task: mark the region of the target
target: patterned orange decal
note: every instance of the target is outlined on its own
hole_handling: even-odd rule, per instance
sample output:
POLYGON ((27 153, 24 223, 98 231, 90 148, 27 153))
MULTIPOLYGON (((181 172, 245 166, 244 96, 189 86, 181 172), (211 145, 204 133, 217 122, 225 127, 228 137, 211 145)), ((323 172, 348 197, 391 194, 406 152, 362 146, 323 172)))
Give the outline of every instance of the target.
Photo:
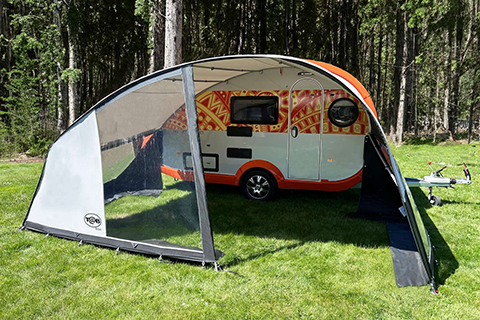
MULTIPOLYGON (((251 125, 254 132, 288 132, 288 110, 289 90, 281 91, 206 91, 200 94, 196 98, 199 131, 226 131, 227 126, 250 126, 243 124, 231 124, 230 117, 230 98, 234 96, 278 96, 279 100, 279 109, 278 124, 272 125, 251 125)), ((300 133, 320 133, 322 90, 294 90, 292 93, 292 107, 291 124, 298 127, 300 133)), ((328 109, 332 102, 339 98, 349 98, 353 100, 358 104, 360 103, 343 90, 325 90, 325 109, 323 115, 323 133, 330 134, 348 134, 365 135, 368 131, 368 117, 365 111, 361 107, 358 120, 351 126, 343 128, 339 128, 331 123, 328 118, 328 109)), ((187 130, 187 124, 185 107, 183 106, 164 124, 163 128, 168 129, 187 130)))

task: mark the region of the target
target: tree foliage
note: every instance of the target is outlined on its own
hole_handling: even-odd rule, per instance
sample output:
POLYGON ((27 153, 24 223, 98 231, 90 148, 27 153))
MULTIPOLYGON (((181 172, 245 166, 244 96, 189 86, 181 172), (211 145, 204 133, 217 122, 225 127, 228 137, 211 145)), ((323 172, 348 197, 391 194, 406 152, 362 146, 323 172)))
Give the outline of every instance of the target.
MULTIPOLYGON (((367 87, 377 107, 385 131, 395 140, 400 141, 405 132, 415 134, 445 132, 454 137, 456 132, 468 129, 470 138, 478 127, 480 111, 480 0, 474 0, 263 0, 183 0, 183 61, 189 61, 207 57, 231 54, 260 53, 282 54, 325 61, 345 69, 354 75, 367 87), (401 91, 404 95, 404 113, 398 110, 401 91), (406 88, 397 87, 403 76, 406 88), (405 19, 405 25, 399 25, 400 19, 405 19)), ((158 26, 159 21, 165 21, 165 0, 54 0, 0 0, 0 154, 24 152, 39 154, 64 130, 68 122, 68 102, 67 85, 73 85, 78 111, 73 117, 80 115, 113 90, 163 65, 162 58, 150 59, 153 51, 162 53, 162 26, 158 26), (71 57, 76 66, 68 65, 71 57), (158 65, 149 68, 154 61, 158 65)))

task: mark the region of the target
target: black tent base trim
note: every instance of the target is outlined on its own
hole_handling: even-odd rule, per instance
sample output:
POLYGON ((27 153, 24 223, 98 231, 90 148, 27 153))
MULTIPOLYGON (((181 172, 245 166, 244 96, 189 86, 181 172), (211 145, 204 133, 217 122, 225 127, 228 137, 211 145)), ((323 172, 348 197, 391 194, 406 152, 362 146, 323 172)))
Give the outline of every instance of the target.
POLYGON ((203 263, 214 263, 225 254, 219 250, 215 250, 216 260, 204 259, 203 252, 200 248, 181 246, 164 241, 157 240, 158 245, 150 245, 146 243, 119 239, 108 237, 102 237, 91 235, 55 228, 28 221, 22 227, 29 230, 57 237, 75 241, 80 241, 83 243, 96 245, 102 247, 131 252, 154 256, 158 256, 181 260, 203 263))

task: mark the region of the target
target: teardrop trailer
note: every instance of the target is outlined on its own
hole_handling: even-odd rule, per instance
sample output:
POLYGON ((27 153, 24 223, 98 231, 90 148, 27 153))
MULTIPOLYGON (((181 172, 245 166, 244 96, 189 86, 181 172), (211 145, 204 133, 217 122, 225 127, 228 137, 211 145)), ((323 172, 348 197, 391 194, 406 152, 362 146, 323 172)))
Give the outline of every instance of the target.
POLYGON ((387 221, 397 286, 418 286, 428 284, 435 288, 432 245, 409 189, 390 150, 378 120, 373 102, 364 87, 349 73, 326 63, 275 55, 243 55, 214 58, 187 63, 150 74, 127 85, 103 99, 77 121, 56 140, 49 150, 41 177, 22 227, 27 229, 73 240, 134 252, 212 264, 218 269, 218 259, 224 254, 215 249, 206 198, 205 183, 239 184, 250 198, 264 200, 271 197, 275 188, 335 191, 346 190, 362 182, 357 215, 387 221), (126 196, 157 196, 156 208, 129 208, 130 212, 115 213, 116 200, 126 196), (146 228, 136 229, 132 227, 141 218, 146 228))
MULTIPOLYGON (((361 184, 363 161, 363 142, 369 131, 369 117, 357 98, 339 86, 328 84, 327 90, 310 72, 290 70, 281 67, 262 71, 262 76, 275 81, 283 90, 268 90, 266 86, 254 85, 258 90, 250 90, 249 84, 259 77, 256 73, 229 81, 231 90, 227 90, 224 82, 212 86, 195 97, 205 182, 211 183, 240 186, 246 197, 255 200, 271 200, 278 188, 329 191, 343 191, 361 184)), ((185 180, 192 176, 192 161, 188 141, 174 137, 179 131, 188 128, 184 105, 162 127, 163 134, 173 136, 167 140, 174 144, 164 156, 162 172, 177 179, 185 180)), ((441 205, 440 198, 432 195, 432 187, 451 187, 455 184, 470 184, 470 175, 465 164, 465 179, 449 179, 441 176, 444 167, 421 179, 405 178, 410 187, 428 187, 430 204, 441 205)))

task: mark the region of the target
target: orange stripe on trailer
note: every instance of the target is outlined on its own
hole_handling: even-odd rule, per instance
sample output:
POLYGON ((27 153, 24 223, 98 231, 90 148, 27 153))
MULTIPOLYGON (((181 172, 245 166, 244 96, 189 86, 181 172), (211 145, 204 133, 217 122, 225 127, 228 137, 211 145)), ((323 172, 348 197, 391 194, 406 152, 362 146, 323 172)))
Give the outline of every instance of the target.
POLYGON ((363 170, 361 169, 356 174, 346 179, 335 181, 321 180, 320 182, 316 181, 290 180, 285 180, 279 183, 279 188, 286 189, 293 189, 310 190, 335 192, 347 190, 351 188, 361 182, 362 178, 362 174, 363 170))
MULTIPOLYGON (((253 160, 243 165, 237 172, 235 175, 231 175, 211 173, 204 173, 206 183, 212 183, 238 186, 244 173, 251 169, 262 169, 271 173, 275 178, 280 189, 291 189, 310 190, 335 192, 347 190, 361 182, 363 169, 361 169, 351 177, 337 181, 330 181, 326 180, 316 181, 309 181, 301 180, 285 179, 283 175, 277 167, 268 161, 260 160, 253 160)), ((166 166, 161 166, 162 173, 181 180, 194 181, 193 172, 176 169, 166 166)))
POLYGON ((162 166, 161 167, 161 172, 174 178, 182 180, 190 181, 194 181, 194 178, 193 171, 187 171, 175 169, 164 165, 162 166))
POLYGON ((227 175, 223 174, 209 173, 205 172, 204 174, 206 183, 222 184, 229 185, 239 185, 237 184, 236 183, 236 175, 227 175))
POLYGON ((378 119, 377 112, 370 95, 365 88, 354 76, 347 72, 337 67, 327 63, 311 60, 305 60, 311 63, 315 64, 323 68, 344 79, 356 88, 361 95, 364 100, 369 108, 378 119))
MULTIPOLYGON (((286 179, 278 168, 270 162, 263 160, 253 160, 242 165, 235 175, 236 176, 235 185, 239 185, 242 175, 247 171, 251 169, 262 169, 266 170, 272 174, 276 180, 279 188, 284 189, 299 189, 306 190, 329 191, 335 192, 347 190, 361 182, 363 169, 361 169, 355 174, 348 178, 342 180, 336 181, 320 180, 322 181, 310 181, 286 179)), ((216 182, 220 184, 225 182, 216 182)), ((232 183, 224 183, 228 185, 232 183)))

